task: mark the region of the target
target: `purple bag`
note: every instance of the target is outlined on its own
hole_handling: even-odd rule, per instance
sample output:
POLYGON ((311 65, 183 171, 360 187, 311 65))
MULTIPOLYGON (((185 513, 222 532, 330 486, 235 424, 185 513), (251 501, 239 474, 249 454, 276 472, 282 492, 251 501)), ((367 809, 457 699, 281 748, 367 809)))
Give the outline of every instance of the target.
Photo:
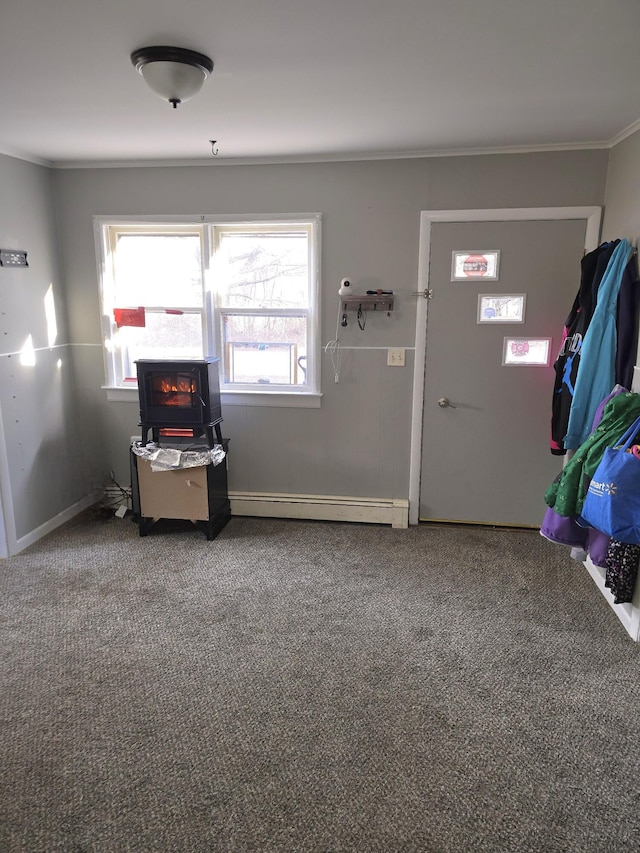
POLYGON ((555 512, 554 508, 549 507, 546 511, 540 530, 541 535, 545 538, 553 542, 573 548, 587 549, 587 545, 589 533, 588 529, 579 525, 574 517, 564 517, 555 512))

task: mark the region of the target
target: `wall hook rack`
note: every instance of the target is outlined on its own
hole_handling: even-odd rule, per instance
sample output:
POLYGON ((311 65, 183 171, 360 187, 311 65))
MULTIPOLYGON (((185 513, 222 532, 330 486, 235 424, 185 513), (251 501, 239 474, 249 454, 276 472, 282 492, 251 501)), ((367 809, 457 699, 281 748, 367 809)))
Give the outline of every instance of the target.
POLYGON ((353 294, 345 295, 340 297, 340 308, 343 313, 343 326, 346 311, 385 311, 389 317, 394 308, 394 297, 391 292, 381 293, 376 292, 375 294, 371 293, 363 294, 353 294))

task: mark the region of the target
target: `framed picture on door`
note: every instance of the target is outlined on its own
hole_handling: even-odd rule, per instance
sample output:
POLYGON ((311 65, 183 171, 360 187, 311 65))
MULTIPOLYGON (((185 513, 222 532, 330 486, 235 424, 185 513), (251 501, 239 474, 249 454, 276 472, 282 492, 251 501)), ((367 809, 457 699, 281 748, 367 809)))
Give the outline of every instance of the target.
POLYGON ((478 294, 477 323, 506 323, 523 324, 525 319, 526 294, 478 294))
POLYGON ((552 340, 551 338, 517 338, 505 337, 503 341, 503 349, 502 366, 549 366, 549 357, 552 340))
POLYGON ((454 250, 452 254, 451 281, 497 281, 499 277, 500 250, 470 250, 458 251, 454 250))

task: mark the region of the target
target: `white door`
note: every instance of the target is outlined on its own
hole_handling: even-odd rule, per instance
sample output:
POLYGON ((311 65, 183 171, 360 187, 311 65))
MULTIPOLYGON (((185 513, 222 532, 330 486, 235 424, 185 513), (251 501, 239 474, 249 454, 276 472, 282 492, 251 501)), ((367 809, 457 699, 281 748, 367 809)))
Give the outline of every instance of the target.
POLYGON ((524 221, 444 221, 431 224, 428 283, 431 293, 427 313, 419 504, 419 519, 537 527, 545 514, 544 493, 562 466, 561 458, 551 455, 549 447, 551 408, 554 380, 553 364, 561 342, 563 325, 579 286, 580 262, 587 240, 587 216, 566 219, 528 219, 524 221), (452 253, 481 253, 491 251, 500 252, 496 280, 483 278, 485 264, 478 260, 467 262, 463 280, 452 281, 452 253), (509 302, 508 320, 491 319, 501 315, 508 296, 517 298, 509 302), (533 364, 544 359, 544 341, 549 339, 546 364, 533 364), (524 322, 516 322, 518 306, 524 308, 524 322))

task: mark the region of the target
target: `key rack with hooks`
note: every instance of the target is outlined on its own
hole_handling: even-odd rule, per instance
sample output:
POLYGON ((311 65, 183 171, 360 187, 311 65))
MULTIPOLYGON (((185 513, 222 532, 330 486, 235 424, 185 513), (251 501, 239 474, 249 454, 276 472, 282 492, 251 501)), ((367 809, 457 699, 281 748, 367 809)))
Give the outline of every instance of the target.
POLYGON ((394 307, 394 298, 393 294, 348 294, 340 297, 340 309, 342 312, 350 310, 373 311, 383 311, 390 314, 394 307))

